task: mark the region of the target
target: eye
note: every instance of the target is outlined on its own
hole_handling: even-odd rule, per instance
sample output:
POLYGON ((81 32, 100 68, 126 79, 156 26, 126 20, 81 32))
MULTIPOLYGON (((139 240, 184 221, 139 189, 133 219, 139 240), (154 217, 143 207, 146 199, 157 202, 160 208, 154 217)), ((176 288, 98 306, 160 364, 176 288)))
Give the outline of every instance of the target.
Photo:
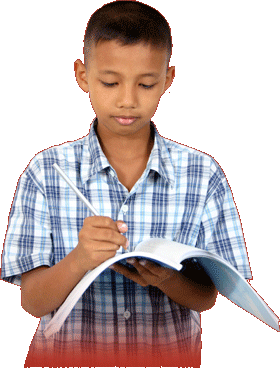
POLYGON ((113 87, 118 84, 116 83, 108 83, 101 81, 102 84, 107 87, 113 87))
MULTIPOLYGON (((112 83, 108 83, 101 81, 102 84, 106 87, 113 87, 117 85, 119 84, 116 82, 112 83)), ((154 87, 155 85, 156 84, 151 85, 141 84, 143 83, 139 84, 142 88, 146 89, 150 89, 154 87)))
POLYGON ((150 89, 154 87, 155 85, 156 84, 150 85, 140 84, 140 86, 141 86, 145 89, 150 89))

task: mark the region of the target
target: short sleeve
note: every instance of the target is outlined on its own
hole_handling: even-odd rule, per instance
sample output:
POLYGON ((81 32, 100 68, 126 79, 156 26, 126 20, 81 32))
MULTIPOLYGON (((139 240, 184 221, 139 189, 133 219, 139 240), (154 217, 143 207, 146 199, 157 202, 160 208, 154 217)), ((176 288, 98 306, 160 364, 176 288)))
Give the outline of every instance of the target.
POLYGON ((219 255, 229 262, 248 280, 252 277, 243 234, 240 218, 233 199, 232 193, 225 176, 222 170, 216 162, 212 162, 211 167, 211 172, 204 210, 202 216, 197 243, 197 247, 219 255))
POLYGON ((25 171, 22 175, 19 181, 9 217, 9 222, 3 250, 2 261, 1 278, 6 281, 20 285, 21 281, 21 274, 37 267, 45 265, 52 266, 52 237, 47 203, 44 194, 43 187, 40 181, 40 168, 33 162, 25 171))

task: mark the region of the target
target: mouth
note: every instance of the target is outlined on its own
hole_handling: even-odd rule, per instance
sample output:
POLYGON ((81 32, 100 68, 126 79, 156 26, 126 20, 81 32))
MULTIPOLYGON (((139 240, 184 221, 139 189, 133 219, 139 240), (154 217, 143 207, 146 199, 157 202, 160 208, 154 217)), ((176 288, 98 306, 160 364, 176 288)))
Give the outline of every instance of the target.
POLYGON ((137 117, 133 116, 114 116, 114 118, 120 125, 127 126, 133 124, 137 119, 137 117))

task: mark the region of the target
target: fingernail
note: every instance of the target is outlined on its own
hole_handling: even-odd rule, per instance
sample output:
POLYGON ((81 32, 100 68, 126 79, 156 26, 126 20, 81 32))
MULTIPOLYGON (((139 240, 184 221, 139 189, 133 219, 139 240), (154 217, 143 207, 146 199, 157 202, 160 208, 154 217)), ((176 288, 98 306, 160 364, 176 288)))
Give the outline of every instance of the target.
POLYGON ((127 263, 131 264, 135 263, 135 259, 131 258, 130 258, 126 259, 126 261, 127 263))
POLYGON ((127 240, 126 243, 125 248, 126 246, 126 250, 129 246, 129 240, 127 240))
POLYGON ((117 225, 120 232, 125 231, 127 231, 128 228, 126 224, 124 223, 120 223, 117 225))

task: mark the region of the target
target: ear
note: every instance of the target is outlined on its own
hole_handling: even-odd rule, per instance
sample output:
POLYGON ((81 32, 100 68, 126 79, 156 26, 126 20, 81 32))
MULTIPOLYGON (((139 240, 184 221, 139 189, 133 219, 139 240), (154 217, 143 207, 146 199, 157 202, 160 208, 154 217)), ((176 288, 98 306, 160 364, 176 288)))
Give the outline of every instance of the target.
POLYGON ((89 92, 89 89, 87 81, 86 69, 84 64, 83 64, 81 60, 77 59, 74 63, 74 67, 75 75, 77 82, 80 88, 85 92, 89 92))
POLYGON ((175 75, 175 66, 171 66, 170 68, 169 66, 166 74, 166 80, 164 88, 164 92, 163 93, 170 87, 174 79, 175 75))

